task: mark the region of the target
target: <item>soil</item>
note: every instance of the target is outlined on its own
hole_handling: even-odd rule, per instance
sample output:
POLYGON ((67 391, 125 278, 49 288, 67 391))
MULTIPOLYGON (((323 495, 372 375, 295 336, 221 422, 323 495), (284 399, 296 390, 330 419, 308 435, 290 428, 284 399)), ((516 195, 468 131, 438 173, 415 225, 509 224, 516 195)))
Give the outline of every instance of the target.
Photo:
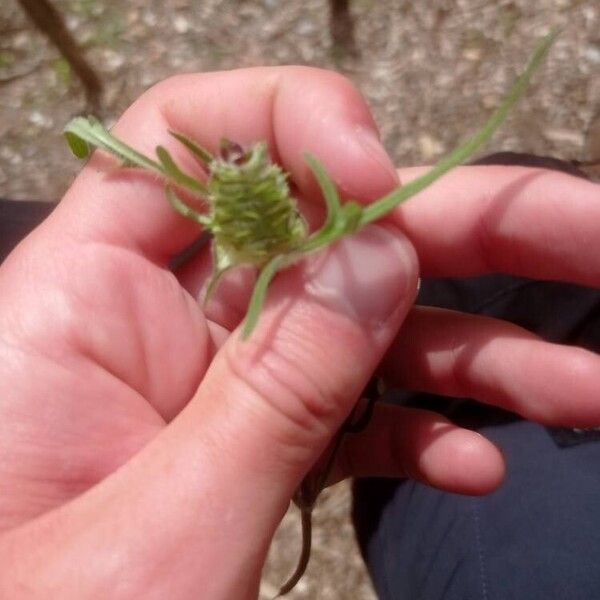
MULTIPOLYGON (((596 0, 523 0, 488 2, 484 0, 445 0, 422 2, 383 0, 352 0, 350 4, 356 28, 353 48, 332 41, 326 0, 204 0, 200 2, 185 0, 54 0, 68 27, 104 84, 100 115, 109 126, 133 100, 154 83, 175 73, 227 69, 259 65, 302 64, 338 70, 350 78, 365 96, 379 124, 384 144, 398 165, 431 163, 477 128, 496 105, 539 39, 557 25, 564 28, 549 58, 526 95, 486 151, 512 150, 579 160, 597 159, 600 148, 600 6, 596 0)), ((63 58, 26 19, 16 1, 2 0, 0 7, 0 197, 58 201, 81 166, 69 153, 60 132, 70 117, 89 111, 83 88, 63 58)), ((289 598, 370 600, 375 597, 357 551, 348 517, 350 495, 347 483, 328 490, 317 512, 314 551, 308 573, 289 598)), ((291 569, 299 551, 299 524, 291 512, 285 519, 273 545, 263 584, 264 598, 272 596, 291 569)))

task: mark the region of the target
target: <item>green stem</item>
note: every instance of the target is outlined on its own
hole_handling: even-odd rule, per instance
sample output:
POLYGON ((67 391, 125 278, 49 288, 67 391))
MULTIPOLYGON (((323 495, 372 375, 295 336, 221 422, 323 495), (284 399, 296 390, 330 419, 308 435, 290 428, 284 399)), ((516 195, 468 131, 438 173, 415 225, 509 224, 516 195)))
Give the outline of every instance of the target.
POLYGON ((277 272, 290 257, 286 255, 277 255, 264 265, 259 274, 252 293, 242 331, 242 339, 245 340, 249 337, 256 325, 263 305, 269 283, 277 272))
POLYGON ((433 168, 423 175, 396 190, 365 208, 360 221, 362 225, 378 220, 400 204, 424 189, 452 169, 469 159, 493 134, 506 118, 510 110, 523 94, 532 76, 544 60, 559 32, 558 28, 545 37, 536 49, 527 67, 523 73, 517 80, 500 106, 491 116, 481 129, 465 143, 450 154, 439 161, 433 168))

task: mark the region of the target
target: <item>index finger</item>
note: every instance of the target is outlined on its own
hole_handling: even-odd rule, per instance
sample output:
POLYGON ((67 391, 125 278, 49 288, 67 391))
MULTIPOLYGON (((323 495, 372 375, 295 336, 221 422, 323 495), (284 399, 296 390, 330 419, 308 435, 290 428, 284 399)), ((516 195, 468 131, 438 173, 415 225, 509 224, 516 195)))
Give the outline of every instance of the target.
MULTIPOLYGON (((533 278, 565 281, 596 287, 600 285, 600 186, 580 178, 554 171, 513 166, 463 166, 454 170, 393 212, 392 219, 409 237, 417 250, 423 276, 468 276, 500 272, 533 278)), ((407 181, 420 174, 421 168, 399 170, 402 181, 407 181)))

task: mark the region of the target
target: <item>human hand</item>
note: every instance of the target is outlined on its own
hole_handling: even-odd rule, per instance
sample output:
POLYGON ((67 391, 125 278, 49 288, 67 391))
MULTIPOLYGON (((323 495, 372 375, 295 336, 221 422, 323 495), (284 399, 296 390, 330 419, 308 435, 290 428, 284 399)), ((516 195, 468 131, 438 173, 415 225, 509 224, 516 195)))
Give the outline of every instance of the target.
MULTIPOLYGON (((488 202, 478 203, 487 169, 459 170, 428 191, 434 202, 419 198, 395 212, 386 224, 369 228, 312 261, 283 273, 273 285, 258 328, 247 343, 231 333, 241 320, 250 285, 246 276, 225 284, 204 312, 193 299, 210 269, 204 252, 171 274, 168 261, 198 236, 197 228, 174 214, 163 198, 161 183, 142 173, 115 171, 111 160, 96 153, 52 217, 13 253, 0 271, 0 379, 3 389, 0 493, 0 590, 13 597, 186 597, 239 598, 256 596, 261 567, 271 536, 300 480, 325 448, 392 341, 415 295, 416 253, 397 227, 409 233, 427 273, 456 274, 457 266, 482 272, 504 240, 479 247, 473 224, 488 213, 496 191, 501 190, 513 211, 535 211, 535 186, 541 198, 562 188, 587 211, 581 218, 570 204, 563 208, 574 231, 591 237, 594 186, 565 177, 517 169, 499 169, 488 202), (478 182, 464 199, 463 183, 473 177, 478 182)), ((316 188, 302 159, 304 150, 317 153, 345 194, 368 202, 396 185, 395 174, 375 138, 369 112, 355 91, 338 75, 308 69, 284 68, 250 70, 181 77, 163 82, 141 98, 122 118, 114 132, 145 152, 162 142, 185 164, 186 157, 168 138, 167 129, 181 131, 213 150, 223 135, 244 144, 264 137, 292 177, 309 213, 316 188)), ((503 466, 498 450, 478 434, 459 429, 431 413, 381 407, 369 429, 344 446, 338 473, 412 475, 448 489, 470 493, 488 492, 501 481, 503 466)), ((567 380, 573 361, 587 384, 568 408, 558 400, 544 413, 546 388, 516 404, 507 387, 513 376, 508 366, 493 359, 531 342, 525 333, 486 327, 483 362, 460 363, 463 384, 480 383, 481 398, 545 420, 597 424, 600 414, 589 392, 597 367, 595 356, 574 349, 548 348, 561 361, 538 365, 539 374, 567 380)), ((482 341, 472 322, 441 339, 427 324, 437 317, 414 310, 385 362, 387 378, 409 377, 403 363, 408 352, 417 387, 444 388, 455 352, 432 352, 436 340, 482 341)), ((553 236, 564 250, 569 247, 555 212, 538 239, 523 223, 508 232, 532 252, 506 260, 514 271, 579 280, 589 272, 574 247, 546 271, 543 259, 555 251, 543 242, 553 236)))

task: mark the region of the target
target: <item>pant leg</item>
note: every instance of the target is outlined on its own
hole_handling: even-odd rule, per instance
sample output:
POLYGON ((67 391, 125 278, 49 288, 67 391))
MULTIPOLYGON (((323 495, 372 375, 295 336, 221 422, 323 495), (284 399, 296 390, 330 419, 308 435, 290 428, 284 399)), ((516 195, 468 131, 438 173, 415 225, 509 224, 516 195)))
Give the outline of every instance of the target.
POLYGON ((0 262, 2 262, 7 255, 17 244, 22 239, 32 230, 48 216, 55 206, 53 203, 32 201, 16 201, 0 199, 0 262))
MULTIPOLYGON (((508 465, 508 477, 500 489, 487 497, 476 498, 441 492, 412 481, 365 480, 355 483, 353 516, 360 546, 381 600, 550 600, 592 600, 600 598, 600 435, 598 431, 551 430, 522 420, 511 414, 466 400, 449 400, 438 396, 402 393, 398 402, 440 410, 462 425, 479 430, 503 449, 508 465)), ((600 293, 578 286, 497 275, 478 278, 434 280, 423 282, 419 302, 507 319, 536 332, 547 340, 576 344, 598 351, 600 347, 600 293)))
POLYGON ((600 598, 600 526, 600 445, 594 442, 566 448, 558 447, 544 428, 524 421, 513 421, 500 426, 484 427, 480 431, 503 448, 508 464, 508 478, 497 492, 481 499, 440 492, 411 481, 397 482, 382 480, 358 482, 355 488, 354 518, 363 553, 379 596, 383 600, 594 600, 600 598))

